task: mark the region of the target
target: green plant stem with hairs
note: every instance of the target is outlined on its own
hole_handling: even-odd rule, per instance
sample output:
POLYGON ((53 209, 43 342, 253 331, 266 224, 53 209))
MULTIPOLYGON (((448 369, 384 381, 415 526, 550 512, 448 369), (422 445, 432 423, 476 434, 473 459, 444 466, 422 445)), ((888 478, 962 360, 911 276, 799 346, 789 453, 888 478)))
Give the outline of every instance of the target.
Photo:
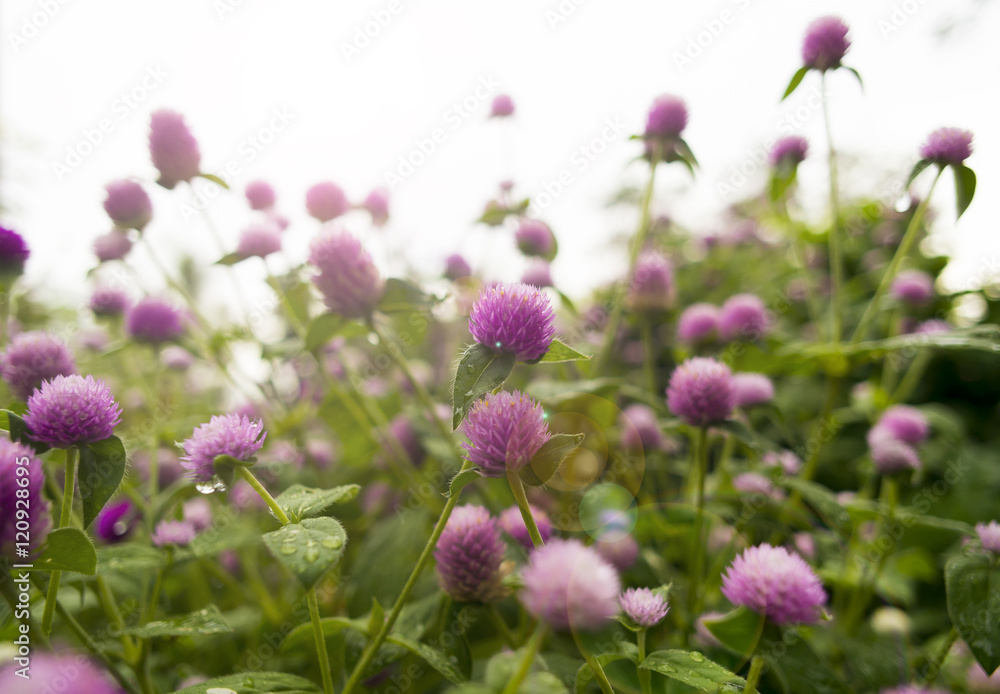
MULTIPOLYGON (((54 529, 66 528, 70 525, 76 482, 78 459, 78 452, 75 446, 66 449, 66 461, 64 471, 64 489, 61 504, 60 514, 54 529)), ((41 625, 42 631, 45 635, 50 635, 61 579, 61 571, 56 570, 51 573, 41 625)))

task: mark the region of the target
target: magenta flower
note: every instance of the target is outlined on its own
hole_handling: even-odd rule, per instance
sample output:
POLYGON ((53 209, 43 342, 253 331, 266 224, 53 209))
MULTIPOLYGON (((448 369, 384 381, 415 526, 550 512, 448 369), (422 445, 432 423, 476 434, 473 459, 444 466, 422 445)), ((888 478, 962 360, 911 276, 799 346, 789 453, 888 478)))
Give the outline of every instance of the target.
POLYGON ((49 652, 38 650, 31 653, 30 673, 27 679, 17 673, 21 666, 13 661, 9 662, 0 669, 0 690, 7 694, 48 694, 54 692, 88 694, 121 694, 123 690, 107 675, 103 671, 90 661, 76 653, 53 654, 49 652))
POLYGON ((194 525, 187 521, 175 521, 161 521, 156 527, 152 535, 151 540, 154 545, 161 547, 169 545, 181 547, 187 546, 194 539, 196 532, 194 525))
POLYGON ((826 603, 827 598, 819 578, 800 556, 782 547, 773 547, 767 543, 746 549, 737 556, 723 577, 722 594, 735 605, 743 605, 780 625, 792 623, 813 623, 818 620, 822 606, 826 603))
POLYGON ((797 166, 805 159, 808 153, 808 142, 805 138, 798 136, 791 136, 780 139, 776 142, 769 153, 769 162, 772 167, 776 168, 797 166))
POLYGON ((505 94, 499 94, 492 100, 490 115, 492 117, 508 117, 514 114, 515 108, 514 102, 510 96, 505 94))
POLYGON ((43 464, 32 449, 2 436, 0 440, 0 505, 5 511, 0 517, 0 556, 11 558, 16 556, 16 543, 18 539, 18 520, 22 523, 20 540, 24 541, 26 533, 29 541, 29 556, 33 555, 44 543, 50 529, 50 505, 43 493, 45 478, 43 464), (26 517, 22 518, 15 514, 15 509, 25 510, 26 517), (18 468, 22 468, 28 472, 18 474, 18 468), (16 503, 20 498, 21 504, 16 503))
POLYGON ((635 452, 646 450, 657 450, 663 448, 664 440, 655 412, 649 407, 641 404, 634 404, 625 408, 619 416, 619 423, 621 431, 621 444, 627 450, 635 452))
POLYGON ((533 361, 541 358, 548 350, 554 336, 554 314, 548 297, 540 289, 519 283, 503 283, 484 288, 471 310, 469 321, 469 329, 475 341, 488 347, 496 353, 513 353, 518 361, 533 361))
POLYGON ((125 328, 130 337, 138 342, 157 344, 178 340, 184 333, 183 314, 168 302, 155 298, 149 297, 140 301, 127 312, 125 328))
POLYGON ((875 428, 880 432, 871 435, 869 442, 884 435, 902 442, 915 446, 924 442, 929 434, 929 423, 927 417, 919 410, 913 407, 905 405, 896 405, 889 408, 881 415, 875 428))
POLYGON ((798 473, 802 465, 801 459, 794 453, 788 450, 783 450, 778 452, 770 451, 764 455, 761 462, 765 467, 780 467, 786 475, 794 475, 798 473))
POLYGON ((171 345, 164 348, 160 355, 161 362, 169 369, 175 371, 185 371, 193 365, 195 360, 194 356, 186 349, 178 345, 171 345))
POLYGON ((459 254, 451 254, 445 260, 445 265, 444 276, 453 281, 463 277, 470 276, 472 272, 471 268, 467 261, 459 254))
POLYGON ((620 579, 614 568, 593 549, 576 540, 555 539, 530 555, 529 564, 522 570, 523 585, 521 600, 529 613, 546 622, 555 630, 594 630, 603 626, 619 612, 618 596, 620 589, 620 579))
POLYGON ((920 149, 920 156, 941 166, 959 166, 971 155, 973 135, 970 131, 949 127, 936 130, 929 135, 927 140, 920 149))
POLYGON ((327 222, 346 213, 350 209, 350 205, 345 194, 341 188, 332 182, 321 182, 311 187, 306 194, 306 205, 308 214, 322 222, 327 222))
POLYGON ((673 269, 669 260, 660 253, 647 251, 640 256, 634 269, 628 296, 628 301, 633 310, 640 312, 653 312, 667 310, 671 303, 674 284, 673 269))
POLYGON ((276 194, 272 186, 267 182, 260 180, 249 182, 245 189, 245 196, 251 209, 261 211, 271 210, 276 202, 276 194))
POLYGON ((323 295, 326 306, 333 312, 348 318, 367 318, 377 305, 384 290, 384 283, 370 256, 353 236, 345 232, 330 233, 317 237, 311 245, 309 260, 320 272, 312 277, 314 283, 323 295))
POLYGON ((121 409, 105 383, 90 376, 71 375, 67 376, 60 375, 43 383, 28 399, 28 412, 23 416, 33 439, 57 448, 66 448, 74 445, 99 442, 110 437, 121 416, 121 409))
POLYGON ((456 508, 449 519, 434 551, 439 581, 442 589, 455 600, 462 601, 488 603, 502 599, 506 592, 502 583, 505 572, 502 568, 505 548, 497 522, 486 509, 478 506, 468 505, 456 508))
POLYGON ((551 258, 555 251, 556 245, 555 237, 549 226, 539 220, 525 219, 515 233, 515 238, 518 248, 524 255, 551 258))
POLYGON ((732 374, 728 366, 709 358, 695 357, 680 364, 671 376, 667 391, 667 403, 671 412, 692 426, 703 426, 727 419, 731 416, 735 401, 732 374))
POLYGON ((871 440, 871 456, 878 474, 889 475, 909 470, 919 469, 922 465, 915 449, 908 444, 888 437, 871 440))
POLYGON ((899 273, 894 279, 890 288, 891 295, 898 300, 911 305, 918 306, 926 304, 934 298, 934 279, 927 273, 917 270, 906 270, 899 273))
POLYGON ((521 283, 527 285, 541 288, 553 286, 550 264, 541 259, 535 259, 529 265, 523 274, 521 279, 521 283))
POLYGON ((947 321, 939 319, 930 319, 917 325, 915 332, 920 335, 930 335, 947 333, 951 331, 952 327, 947 321))
MULTIPOLYGON (((500 528, 529 551, 535 549, 519 507, 515 505, 504 510, 501 514, 499 520, 500 528)), ((554 531, 550 518, 544 511, 529 503, 529 508, 543 542, 548 542, 554 531)))
POLYGON ((461 445, 466 449, 468 460, 477 465, 486 477, 504 477, 509 469, 517 471, 526 466, 542 446, 549 440, 550 436, 541 405, 518 391, 502 391, 495 394, 491 393, 474 403, 463 423, 463 429, 470 441, 461 445))
POLYGON ((257 224, 246 228, 241 233, 236 251, 239 255, 247 258, 252 257, 264 258, 270 254, 279 252, 281 248, 281 235, 277 227, 267 224, 257 224))
POLYGON ((848 28, 840 18, 830 16, 818 19, 811 23, 807 29, 802 48, 802 57, 804 66, 821 71, 839 68, 842 60, 851 44, 847 36, 848 28))
POLYGON ((764 403, 774 399, 774 386, 771 380, 765 375, 756 373, 738 373, 733 375, 732 382, 735 406, 745 408, 764 403))
POLYGON ((687 343, 697 343, 711 340, 717 334, 719 318, 719 308, 709 303, 696 303, 685 309, 678 320, 677 337, 679 341, 687 343))
POLYGON ((1000 524, 996 521, 992 521, 988 524, 984 523, 978 523, 975 527, 976 532, 985 550, 992 552, 996 554, 1000 554, 1000 524))
POLYGON ((115 317, 123 315, 131 306, 131 300, 125 291, 107 287, 99 287, 94 289, 89 301, 89 308, 95 315, 102 316, 115 317))
POLYGON ((619 596, 619 602, 622 610, 634 623, 643 628, 649 628, 661 622, 665 617, 669 609, 666 598, 648 588, 629 588, 619 596))
POLYGON ((129 180, 119 180, 108 184, 105 188, 107 195, 103 205, 106 212, 117 227, 123 229, 136 229, 140 233, 152 218, 152 203, 144 188, 137 182, 129 180))
POLYGON ((646 138, 661 139, 671 139, 680 137, 688 122, 688 112, 685 102, 678 97, 667 95, 662 95, 655 100, 648 114, 645 132, 646 138))
POLYGON ((179 181, 188 181, 200 174, 200 151, 197 142, 188 128, 182 115, 172 110, 164 109, 151 113, 149 145, 152 162, 159 172, 160 177, 157 183, 167 189, 173 189, 179 181))
POLYGON ((126 499, 121 501, 107 504, 98 514, 94 522, 93 530, 96 536, 106 543, 112 544, 124 541, 130 534, 139 520, 130 501, 126 499))
POLYGON ((398 442, 407 455, 411 463, 415 466, 420 466, 426 458, 426 452, 421 443, 411 420, 405 415, 399 414, 389 424, 389 432, 398 442))
POLYGON ((25 264, 30 254, 29 250, 22 236, 13 230, 0 226, 0 280, 6 280, 23 274, 25 264))
POLYGON ((639 557, 640 551, 639 544, 632 535, 620 535, 616 532, 610 532, 605 535, 613 539, 598 538, 593 547, 601 557, 615 568, 618 572, 624 572, 633 566, 639 557))
POLYGON ((194 429, 192 436, 181 444, 186 454, 180 458, 181 466, 186 469, 193 480, 200 483, 209 483, 215 475, 214 461, 216 457, 225 455, 241 461, 250 461, 263 445, 267 435, 261 420, 252 421, 247 417, 231 413, 224 415, 213 415, 209 422, 194 429))
POLYGON ((370 214, 373 223, 377 226, 382 226, 388 221, 389 215, 389 204, 390 196, 389 191, 384 188, 376 188, 369 193, 363 201, 361 206, 370 214))
POLYGON ((775 487, 771 481, 765 476, 759 473, 753 472, 745 472, 735 476, 732 481, 733 487, 736 491, 742 494, 755 495, 760 495, 776 501, 784 500, 784 493, 775 487))
POLYGON ((725 340, 738 340, 755 341, 767 333, 771 327, 764 302, 754 294, 739 294, 731 297, 724 303, 721 309, 719 319, 719 330, 721 337, 725 340))
POLYGON ((939 689, 930 689, 914 686, 903 686, 901 687, 881 690, 879 694, 950 694, 952 693, 939 689))
POLYGON ((76 373, 76 365, 72 353, 63 341, 53 335, 40 331, 32 331, 15 335, 0 358, 0 375, 11 390, 19 399, 25 400, 45 381, 60 375, 70 375, 76 373))
POLYGON ((106 262, 123 259, 128 254, 132 247, 132 242, 124 233, 114 230, 96 238, 93 243, 93 250, 95 254, 100 262, 106 262))

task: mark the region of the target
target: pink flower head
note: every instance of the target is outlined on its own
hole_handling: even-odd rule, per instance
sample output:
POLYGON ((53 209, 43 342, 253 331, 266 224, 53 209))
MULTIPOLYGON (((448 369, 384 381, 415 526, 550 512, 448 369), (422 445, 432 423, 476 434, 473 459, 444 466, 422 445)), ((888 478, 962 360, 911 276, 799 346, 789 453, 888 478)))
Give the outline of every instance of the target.
POLYGON ((633 536, 629 534, 622 535, 619 530, 612 530, 607 532, 594 543, 593 547, 602 558, 609 563, 619 572, 624 572, 633 566, 638 559, 640 552, 639 544, 633 536))
POLYGON ((106 262, 123 259, 128 254, 132 247, 132 242, 125 234, 120 231, 113 230, 96 238, 93 243, 92 249, 100 262, 106 262))
POLYGON ((783 166, 793 167, 804 161, 808 153, 808 142, 805 138, 798 136, 790 136, 781 139, 776 142, 769 153, 769 161, 772 167, 779 168, 783 166))
POLYGON ((685 102, 680 98, 669 95, 662 95, 655 100, 648 114, 645 132, 646 138, 662 138, 671 139, 680 137, 688 122, 688 112, 685 102))
POLYGON ((247 417, 232 413, 224 415, 213 415, 209 422, 194 429, 192 437, 183 442, 182 446, 186 454, 180 458, 181 465, 188 471, 191 478, 198 482, 205 483, 210 482, 215 474, 214 461, 217 456, 225 455, 241 461, 250 461, 263 445, 267 435, 261 420, 252 421, 247 417))
POLYGON ((553 233, 548 225, 538 220, 526 219, 521 224, 515 233, 515 238, 518 248, 524 255, 551 258, 556 248, 556 241, 553 233))
POLYGON ((949 333, 953 328, 947 321, 939 319, 930 319, 917 325, 915 332, 920 335, 929 335, 949 333))
POLYGON ((108 287, 96 287, 92 293, 89 302, 89 308, 95 315, 102 316, 121 316, 131 307, 131 300, 125 291, 108 287))
POLYGON ((149 297, 140 301, 129 310, 126 316, 126 332, 137 342, 156 344, 177 340, 185 333, 184 317, 181 311, 168 302, 153 297, 149 297))
POLYGON ((43 383, 28 399, 28 410, 24 418, 33 439, 57 448, 67 448, 78 444, 93 443, 109 438, 120 419, 122 410, 103 381, 95 379, 89 375, 85 377, 73 374, 68 376, 60 375, 43 383))
POLYGON ((659 252, 646 251, 638 259, 631 280, 628 297, 629 305, 638 312, 649 312, 664 311, 670 307, 674 286, 673 268, 669 260, 659 252))
POLYGON ((667 391, 667 403, 671 412, 692 426, 703 426, 727 419, 731 416, 735 401, 735 395, 732 380, 732 374, 728 366, 709 358, 696 357, 687 360, 678 366, 671 377, 667 391))
POLYGON ((514 102, 510 96, 505 94, 499 94, 492 100, 490 117, 508 117, 514 114, 515 108, 514 102))
POLYGON ((240 235, 236 253, 244 257, 256 257, 265 258, 266 256, 281 251, 281 234, 277 227, 269 224, 256 224, 244 229, 240 235))
POLYGON ((774 386, 771 380, 765 375, 756 373, 738 373, 733 375, 732 383, 734 392, 734 403, 736 407, 749 407, 767 402, 774 398, 774 386))
POLYGON ((548 350, 554 336, 554 314, 548 296, 538 288, 520 283, 503 283, 485 287, 470 311, 469 329, 475 341, 488 347, 497 353, 513 353, 518 361, 533 361, 541 358, 548 350))
POLYGON ((156 527, 152 535, 151 540, 154 545, 160 547, 171 545, 180 547, 187 546, 194 539, 196 532, 194 525, 187 521, 178 521, 161 521, 156 527))
POLYGON ((0 375, 11 390, 19 399, 25 400, 45 381, 60 375, 69 375, 77 372, 74 357, 65 343, 53 335, 40 331, 32 331, 15 335, 0 358, 0 375))
POLYGON ((112 544, 124 541, 130 534, 139 520, 131 501, 126 499, 115 503, 110 503, 99 512, 94 522, 94 534, 106 543, 112 544))
POLYGON ((731 297, 723 304, 719 318, 719 331, 722 338, 729 341, 733 340, 756 341, 769 332, 771 326, 764 303, 760 298, 752 294, 739 294, 731 297))
POLYGON ((926 304, 932 300, 935 294, 934 285, 934 279, 927 273, 917 270, 906 270, 899 273, 893 281, 890 290, 892 296, 898 300, 908 304, 917 306, 926 304))
POLYGON ((42 462, 31 448, 0 436, 0 504, 5 511, 0 517, 0 555, 6 558, 15 557, 17 539, 29 541, 29 556, 44 544, 51 525, 49 512, 50 506, 44 495, 45 475, 42 462), (14 514, 16 508, 24 511, 23 517, 14 514), (26 486, 22 486, 21 479, 27 480, 26 486))
POLYGON ((905 405, 896 405, 887 409, 880 418, 876 426, 880 430, 878 434, 874 434, 872 438, 877 438, 883 433, 899 441, 915 446, 924 442, 929 434, 929 423, 926 416, 919 410, 913 407, 905 405))
POLYGON ((919 469, 922 465, 915 449, 908 444, 891 438, 886 437, 875 439, 871 445, 871 456, 878 474, 889 475, 909 470, 919 469))
POLYGON ((100 668, 86 658, 74 653, 53 653, 39 650, 32 653, 28 678, 18 674, 21 667, 14 661, 7 662, 0 670, 0 690, 7 694, 48 694, 52 693, 95 694, 120 694, 124 691, 100 668))
POLYGON ((135 229, 141 232, 152 218, 152 203, 147 193, 139 183, 129 180, 120 180, 108 184, 106 188, 107 196, 104 202, 104 209, 116 226, 122 229, 135 229))
POLYGON ((648 628, 656 625, 664 619, 669 609, 666 598, 648 588, 629 588, 619 596, 619 602, 623 612, 634 622, 642 628, 648 628))
POLYGON ((784 450, 776 452, 772 451, 765 454, 760 462, 766 467, 781 467, 784 473, 790 475, 794 475, 798 473, 802 465, 801 459, 794 453, 788 450, 784 450))
POLYGON ((26 261, 31 254, 22 236, 13 230, 0 226, 0 281, 8 281, 23 274, 26 261))
POLYGON ((738 492, 749 495, 760 495, 776 501, 780 501, 784 499, 784 494, 781 490, 776 488, 770 480, 765 476, 759 473, 753 472, 745 472, 735 476, 732 481, 734 489, 738 492))
POLYGON ((339 186, 331 182, 321 182, 311 187, 306 194, 306 205, 308 214, 322 222, 327 222, 346 213, 350 209, 350 205, 344 192, 339 186))
POLYGON ((800 556, 782 547, 774 547, 768 544, 763 544, 746 549, 737 556, 723 577, 722 594, 735 605, 743 605, 780 625, 792 623, 815 623, 820 615, 820 609, 826 602, 827 598, 819 578, 800 556))
POLYGON ((811 23, 807 29, 802 48, 802 58, 805 66, 820 71, 824 71, 840 67, 842 60, 851 44, 847 36, 848 28, 840 18, 830 16, 820 18, 811 23))
POLYGON ((677 335, 679 341, 687 343, 697 343, 711 340, 716 334, 718 329, 719 315, 719 308, 709 303, 696 303, 685 309, 678 320, 677 335))
POLYGON ((276 202, 276 194, 272 186, 267 182, 260 180, 256 180, 247 184, 245 191, 246 198, 251 209, 261 211, 271 210, 276 202))
POLYGON ((553 286, 550 264, 541 259, 535 259, 529 265, 523 274, 521 279, 521 283, 527 285, 541 288, 553 286))
POLYGON ((440 585, 445 592, 455 600, 487 603, 502 599, 506 592, 502 582, 504 575, 502 568, 505 548, 497 522, 484 507, 470 505, 457 507, 449 519, 434 551, 440 585))
POLYGON ((880 694, 950 694, 952 693, 939 689, 929 689, 916 686, 904 686, 900 687, 880 690, 880 694))
POLYGON ((475 402, 464 421, 463 428, 470 441, 461 445, 466 449, 468 459, 479 467, 486 477, 504 477, 509 469, 517 471, 526 466, 542 446, 549 440, 550 436, 541 405, 518 391, 499 391, 475 402))
MULTIPOLYGON (((499 520, 500 526, 504 531, 526 549, 531 551, 534 547, 519 507, 515 505, 508 508, 502 512, 499 520)), ((544 511, 529 503, 529 508, 543 542, 548 542, 554 531, 550 518, 544 511)))
POLYGON ((389 423, 389 432, 395 438, 407 455, 411 463, 415 466, 421 466, 427 454, 420 441, 417 433, 410 418, 403 414, 399 414, 389 423))
POLYGON ((158 184, 168 189, 173 189, 179 181, 189 181, 200 173, 200 151, 197 143, 187 126, 182 115, 172 110, 162 109, 152 113, 149 137, 149 147, 153 164, 160 173, 158 184))
POLYGON ((382 226, 388 221, 389 215, 389 204, 390 196, 389 191, 384 188, 375 188, 366 197, 362 203, 362 207, 369 212, 373 223, 377 226, 382 226))
POLYGON ((384 289, 384 283, 370 256, 357 239, 345 232, 330 232, 316 238, 311 244, 309 262, 320 271, 312 280, 322 294, 326 305, 331 311, 348 318, 363 318, 369 316, 381 299, 384 289))
POLYGON ((169 369, 173 371, 184 371, 191 367, 195 361, 195 357, 186 349, 178 345, 171 345, 164 348, 160 355, 161 362, 169 369))
POLYGON ((662 433, 655 413, 650 407, 640 404, 633 404, 624 409, 619 417, 622 446, 628 451, 659 450, 664 446, 664 437, 662 433))
POLYGON ((470 266, 466 260, 459 254, 451 254, 445 260, 445 265, 444 276, 453 281, 463 277, 470 276, 472 271, 470 266))
POLYGON ((951 165, 956 166, 960 165, 971 155, 973 135, 970 131, 949 127, 936 130, 930 134, 920 150, 921 157, 943 166, 951 165))
POLYGON ((1000 554, 1000 524, 996 521, 992 521, 988 524, 984 523, 978 523, 975 527, 976 532, 985 550, 992 552, 996 554, 1000 554))

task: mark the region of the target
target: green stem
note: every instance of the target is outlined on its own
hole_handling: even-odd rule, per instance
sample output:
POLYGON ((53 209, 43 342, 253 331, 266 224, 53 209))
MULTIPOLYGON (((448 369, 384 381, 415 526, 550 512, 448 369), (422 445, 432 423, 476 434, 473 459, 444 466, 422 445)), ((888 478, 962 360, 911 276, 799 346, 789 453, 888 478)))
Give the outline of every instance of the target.
POLYGON ((927 686, 932 685, 940 673, 942 665, 948 656, 952 647, 957 640, 959 635, 954 626, 950 631, 946 639, 937 655, 932 662, 927 672, 927 676, 924 680, 923 684, 927 686))
MULTIPOLYGON (((637 673, 643 694, 651 694, 651 673, 648 669, 637 668, 637 673)), ((641 629, 637 634, 638 661, 637 665, 641 665, 646 656, 646 641, 647 629, 641 629)))
MULTIPOLYGON (((66 448, 66 461, 64 473, 64 488, 60 514, 55 529, 67 527, 70 523, 75 490, 76 474, 78 459, 78 450, 74 447, 66 448)), ((48 588, 42 620, 42 632, 47 635, 51 633, 52 622, 55 610, 61 577, 61 571, 52 571, 48 588)))
POLYGON ((599 661, 595 656, 585 649, 576 632, 573 632, 573 638, 579 651, 584 657, 587 663, 590 667, 596 678, 603 694, 615 694, 614 690, 611 685, 599 661))
MULTIPOLYGON (((10 607, 12 616, 19 610, 19 598, 18 591, 15 592, 13 578, 8 569, 0 569, 0 592, 10 607)), ((28 626, 30 631, 42 646, 47 649, 52 649, 48 639, 36 623, 29 610, 26 619, 20 621, 28 626)), ((21 571, 21 575, 24 576, 26 572, 21 571)), ((30 580, 31 576, 28 574, 30 580)))
POLYGON ((826 75, 824 71, 821 75, 821 99, 828 146, 829 188, 832 222, 829 238, 832 293, 831 332, 830 339, 832 343, 839 344, 842 332, 842 302, 843 264, 841 242, 840 216, 837 171, 836 154, 832 136, 831 120, 829 115, 826 85, 826 75))
POLYGON ((508 682, 502 692, 502 694, 516 694, 521 684, 528 674, 537 654, 545 634, 545 627, 543 622, 539 622, 526 646, 517 670, 508 682))
POLYGON ((697 479, 696 514, 695 523, 692 534, 692 561, 688 589, 688 601, 690 624, 692 628, 697 612, 697 595, 703 571, 704 545, 702 541, 704 517, 704 503, 705 481, 707 474, 708 451, 707 440, 707 427, 699 427, 697 436, 692 453, 693 457, 692 462, 697 479))
MULTIPOLYGON (((811 480, 816 473, 821 447, 820 434, 828 424, 832 427, 831 416, 839 391, 840 378, 832 377, 828 381, 826 397, 820 417, 810 437, 809 442, 815 442, 804 465, 800 477, 807 481, 811 480)), ((796 491, 792 496, 792 501, 789 505, 797 505, 801 495, 796 491)))
POLYGON ((518 506, 530 537, 535 548, 541 548, 544 544, 530 509, 523 485, 518 472, 512 469, 508 469, 507 476, 510 488, 518 506))
POLYGON ((641 339, 643 347, 643 364, 645 380, 650 393, 656 396, 657 392, 657 384, 655 366, 655 360, 656 356, 652 330, 652 322, 649 316, 645 315, 640 317, 640 327, 641 339))
POLYGON ((899 384, 890 396, 889 403, 893 404, 907 401, 914 390, 920 382, 923 375, 933 356, 933 351, 928 348, 924 348, 911 362, 899 384))
POLYGON ((747 678, 747 682, 743 690, 744 694, 756 694, 757 689, 757 685, 761 676, 764 664, 764 659, 759 655, 754 655, 752 659, 750 669, 747 678))
POLYGON ((290 524, 290 520, 273 497, 253 474, 244 466, 235 466, 237 474, 250 484, 250 485, 267 504, 282 525, 290 524))
POLYGON ((334 688, 329 658, 324 635, 315 588, 311 586, 306 592, 306 594, 320 667, 325 694, 334 694, 334 688))
POLYGON ((4 283, 0 288, 0 349, 5 348, 7 342, 8 332, 8 325, 11 312, 11 303, 13 299, 13 281, 4 283))
POLYGON ((517 649, 517 642, 513 633, 508 626, 494 603, 487 604, 487 610, 492 620, 497 627, 507 645, 512 649, 517 649))

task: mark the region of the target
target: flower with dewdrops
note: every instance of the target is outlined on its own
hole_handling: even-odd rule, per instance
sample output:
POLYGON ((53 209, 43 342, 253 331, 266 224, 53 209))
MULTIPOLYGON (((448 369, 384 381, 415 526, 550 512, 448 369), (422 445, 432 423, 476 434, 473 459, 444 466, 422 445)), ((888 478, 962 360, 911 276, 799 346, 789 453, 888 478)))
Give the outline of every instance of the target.
POLYGON ((377 305, 384 291, 384 282, 370 256, 357 239, 346 232, 330 232, 317 237, 310 246, 309 262, 320 271, 311 278, 322 294, 326 305, 332 312, 348 318, 367 318, 377 305))
POLYGON ((541 289, 520 283, 506 283, 485 287, 472 308, 469 319, 469 329, 475 341, 489 348, 496 353, 509 353, 515 355, 516 360, 530 362, 541 358, 548 350, 555 335, 553 310, 549 298, 541 289))
POLYGON ((31 448, 0 436, 0 505, 5 511, 0 517, 0 556, 7 558, 16 556, 17 539, 29 541, 29 555, 33 553, 43 545, 50 529, 49 503, 44 496, 45 474, 42 462, 31 448), (15 509, 22 509, 24 513, 15 515, 15 509), (22 487, 21 479, 27 480, 27 484, 22 487))
POLYGON ((996 520, 989 523, 978 523, 975 527, 976 532, 984 549, 995 554, 1000 555, 1000 524, 996 520))
POLYGON ((185 333, 183 314, 171 304, 160 299, 149 297, 140 301, 131 308, 126 315, 125 327, 128 335, 137 342, 148 343, 156 345, 177 340, 185 333))
POLYGON ((105 211, 117 227, 123 229, 134 229, 141 232, 152 218, 152 203, 145 189, 137 182, 129 180, 119 180, 108 184, 105 188, 107 196, 103 204, 105 211))
POLYGON ((710 358, 696 357, 684 362, 678 366, 671 376, 667 391, 667 402, 669 410, 688 424, 694 426, 705 426, 715 422, 726 420, 731 416, 735 401, 732 374, 728 366, 710 358))
POLYGON ((842 20, 837 17, 830 16, 820 18, 811 23, 807 29, 802 46, 802 57, 804 66, 821 71, 825 71, 840 67, 843 59, 850 47, 851 43, 847 36, 849 30, 842 20))
POLYGON ((192 436, 181 444, 186 454, 180 458, 180 465, 186 469, 193 480, 203 484, 211 482, 216 474, 215 459, 219 456, 228 456, 240 461, 251 461, 263 445, 267 434, 260 419, 251 421, 246 415, 231 413, 224 415, 213 415, 209 422, 194 429, 192 436))
POLYGON ((19 399, 26 400, 45 381, 60 375, 76 374, 76 365, 73 355, 67 345, 57 337, 42 331, 31 331, 16 335, 0 357, 0 375, 11 390, 19 399))
POLYGON ((505 574, 503 567, 505 548, 497 522, 484 507, 470 505, 457 507, 447 522, 434 551, 440 585, 445 592, 455 600, 488 603, 502 599, 507 594, 502 582, 505 574))
POLYGON ((820 579, 800 556, 782 547, 774 547, 765 543, 745 550, 736 557, 723 577, 722 594, 735 605, 743 605, 760 614, 764 614, 772 622, 779 625, 794 623, 814 623, 819 619, 822 607, 828 601, 820 579))
POLYGON ((281 251, 281 233, 277 227, 269 224, 255 224, 244 229, 241 233, 235 253, 245 258, 254 257, 265 258, 269 255, 281 251))
POLYGON ((122 231, 114 230, 98 237, 94 240, 92 248, 100 263, 123 259, 132 249, 133 243, 122 231))
POLYGON ((247 184, 245 191, 245 196, 251 209, 261 211, 270 210, 275 205, 276 199, 276 194, 272 186, 267 182, 260 180, 256 180, 247 184))
POLYGON ((321 182, 311 187, 306 194, 306 207, 309 215, 322 222, 328 222, 348 212, 351 207, 343 190, 333 182, 321 182))
POLYGON ((697 303, 689 306, 682 312, 677 324, 677 337, 679 341, 687 343, 698 343, 713 340, 717 334, 719 318, 719 308, 712 304, 706 303, 697 303))
POLYGON ((164 109, 151 113, 149 140, 149 146, 152 162, 161 175, 156 183, 168 189, 173 189, 179 181, 188 181, 200 174, 200 151, 197 142, 191 133, 182 115, 172 110, 164 109))
POLYGON ((194 525, 187 521, 175 521, 161 521, 156 527, 152 535, 151 540, 154 545, 160 547, 169 546, 184 547, 191 543, 195 536, 196 532, 194 525))
POLYGON ((622 610, 629 619, 640 627, 645 628, 653 627, 664 619, 669 609, 667 601, 663 595, 654 592, 648 588, 629 588, 619 596, 619 602, 622 610))
POLYGON ((924 159, 941 166, 960 166, 972 153, 973 134, 969 131, 958 128, 946 127, 933 131, 920 149, 920 156, 924 159))
POLYGON ((461 444, 466 449, 468 460, 478 466, 483 475, 490 477, 505 477, 508 470, 520 471, 550 438, 541 405, 519 391, 499 391, 475 402, 464 420, 463 429, 470 442, 461 444))
POLYGON ((23 417, 33 439, 56 448, 65 448, 76 445, 101 441, 112 436, 114 428, 119 423, 122 411, 105 383, 90 376, 60 375, 43 383, 28 399, 28 411, 23 417))
MULTIPOLYGON (((531 539, 519 507, 515 505, 504 510, 501 514, 499 520, 500 528, 525 548, 530 551, 534 549, 534 545, 531 539)), ((544 511, 529 503, 529 508, 543 542, 548 542, 554 531, 550 518, 544 511)))
POLYGON ((773 383, 766 375, 757 373, 738 373, 733 375, 732 382, 735 406, 744 408, 765 403, 773 399, 775 392, 773 383))
POLYGON ((28 248, 22 236, 13 230, 0 226, 0 282, 7 283, 23 274, 25 265, 30 253, 28 248))

